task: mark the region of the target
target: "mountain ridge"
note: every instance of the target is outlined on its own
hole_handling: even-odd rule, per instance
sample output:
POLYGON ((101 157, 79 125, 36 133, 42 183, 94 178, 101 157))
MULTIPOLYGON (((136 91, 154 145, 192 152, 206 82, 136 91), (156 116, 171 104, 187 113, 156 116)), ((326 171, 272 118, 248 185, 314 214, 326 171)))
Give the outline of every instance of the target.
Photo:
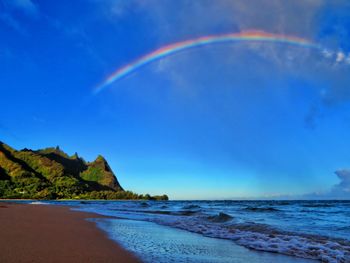
POLYGON ((107 161, 102 155, 98 155, 96 159, 91 162, 87 162, 76 153, 70 156, 63 151, 58 147, 51 147, 37 150, 33 150, 25 148, 21 150, 16 150, 1 141, 0 142, 0 198, 13 199, 142 199, 165 200, 169 198, 165 195, 160 196, 140 195, 123 189, 107 161))

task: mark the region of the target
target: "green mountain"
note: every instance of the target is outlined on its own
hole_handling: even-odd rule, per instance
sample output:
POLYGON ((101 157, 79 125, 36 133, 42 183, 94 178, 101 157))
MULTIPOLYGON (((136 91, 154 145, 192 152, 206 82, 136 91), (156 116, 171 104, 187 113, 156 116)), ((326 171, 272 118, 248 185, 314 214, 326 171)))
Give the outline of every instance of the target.
POLYGON ((0 198, 13 199, 143 199, 166 200, 169 198, 165 195, 161 196, 139 195, 129 191, 124 191, 104 157, 98 156, 94 162, 87 162, 76 154, 69 156, 58 147, 54 148, 48 148, 36 151, 25 149, 18 151, 5 144, 0 141, 0 198))

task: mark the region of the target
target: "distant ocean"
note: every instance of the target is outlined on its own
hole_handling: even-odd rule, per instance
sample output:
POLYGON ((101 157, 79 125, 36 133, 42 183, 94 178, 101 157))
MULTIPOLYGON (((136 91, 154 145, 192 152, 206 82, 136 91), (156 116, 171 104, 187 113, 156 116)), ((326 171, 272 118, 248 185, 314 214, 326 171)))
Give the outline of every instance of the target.
POLYGON ((95 220, 98 226, 108 233, 109 237, 116 240, 128 249, 143 256, 148 262, 309 262, 296 260, 301 259, 311 259, 326 262, 350 262, 350 201, 164 201, 158 202, 146 201, 61 201, 50 203, 73 206, 74 210, 86 211, 114 217, 117 219, 102 219, 95 220), (253 258, 244 258, 245 253, 242 249, 246 251, 253 251, 274 252, 270 253, 251 254, 253 258), (241 253, 240 259, 234 261, 234 256, 241 253), (283 257, 284 254, 293 257, 283 257))

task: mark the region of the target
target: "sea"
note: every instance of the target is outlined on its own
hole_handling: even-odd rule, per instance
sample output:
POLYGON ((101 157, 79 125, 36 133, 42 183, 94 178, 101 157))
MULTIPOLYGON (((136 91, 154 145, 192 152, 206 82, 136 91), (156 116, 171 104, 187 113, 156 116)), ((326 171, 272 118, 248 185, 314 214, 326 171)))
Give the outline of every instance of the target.
POLYGON ((95 221, 98 227, 107 233, 108 237, 122 245, 126 249, 140 256, 144 262, 201 262, 216 262, 220 263, 235 262, 350 262, 350 201, 267 201, 262 201, 62 201, 32 202, 32 204, 49 204, 70 206, 74 210, 96 213, 110 217, 99 219, 88 219, 95 221))

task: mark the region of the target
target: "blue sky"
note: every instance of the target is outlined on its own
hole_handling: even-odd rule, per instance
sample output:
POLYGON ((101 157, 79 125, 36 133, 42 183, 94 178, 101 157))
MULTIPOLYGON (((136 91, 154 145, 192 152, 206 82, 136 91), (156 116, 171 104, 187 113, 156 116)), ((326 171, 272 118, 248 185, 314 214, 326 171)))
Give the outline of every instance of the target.
POLYGON ((58 145, 70 154, 77 152, 91 162, 99 153, 106 157, 124 188, 141 193, 161 194, 166 193, 173 199, 219 199, 265 197, 350 198, 350 88, 350 4, 346 1, 325 1, 319 0, 291 1, 230 0, 173 1, 167 0, 131 1, 68 1, 0 0, 0 95, 0 139, 18 149, 26 147, 34 149, 58 145), (319 51, 282 44, 252 42, 210 45, 182 52, 147 65, 108 87, 97 95, 93 95, 94 88, 116 69, 164 45, 211 34, 234 33, 250 29, 301 37, 315 42, 325 48, 319 51))

